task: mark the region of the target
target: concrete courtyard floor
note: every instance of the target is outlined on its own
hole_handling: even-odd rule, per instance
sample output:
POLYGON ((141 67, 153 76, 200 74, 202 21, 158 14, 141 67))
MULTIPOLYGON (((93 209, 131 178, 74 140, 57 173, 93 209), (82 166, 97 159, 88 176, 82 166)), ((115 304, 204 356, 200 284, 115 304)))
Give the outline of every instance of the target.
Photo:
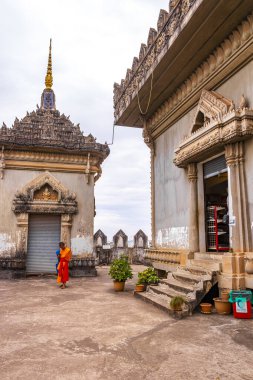
MULTIPOLYGON (((114 293, 111 280, 107 276, 108 268, 100 267, 96 278, 71 279, 67 290, 60 290, 53 277, 35 277, 13 281, 0 280, 0 335, 1 339, 0 350, 0 380, 12 379, 43 379, 128 380, 157 380, 161 379, 186 380, 206 379, 215 380, 253 380, 253 320, 237 320, 233 316, 203 315, 197 312, 191 317, 180 320, 174 320, 164 312, 132 296, 135 279, 127 281, 125 293, 114 293)), ((135 276, 140 267, 134 266, 135 276)))

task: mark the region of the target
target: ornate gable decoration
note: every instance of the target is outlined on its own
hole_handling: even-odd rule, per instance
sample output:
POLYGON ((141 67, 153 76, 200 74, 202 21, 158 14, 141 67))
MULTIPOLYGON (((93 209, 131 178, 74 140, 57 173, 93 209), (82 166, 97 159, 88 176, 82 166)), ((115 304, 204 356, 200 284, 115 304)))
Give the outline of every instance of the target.
POLYGON ((109 147, 105 144, 101 144, 97 143, 95 138, 90 134, 88 136, 84 136, 80 128, 79 124, 75 125, 72 123, 68 117, 56 110, 49 110, 38 108, 37 110, 30 113, 27 112, 26 116, 20 120, 16 118, 13 127, 8 129, 4 123, 0 131, 0 143, 3 145, 13 144, 17 147, 21 147, 28 146, 31 150, 33 147, 48 148, 56 150, 78 151, 78 153, 93 151, 101 152, 105 158, 109 153, 109 147))
POLYGON ((94 235, 94 245, 97 246, 106 245, 107 243, 107 237, 101 230, 100 228, 94 235))
POLYGON ((127 246, 128 241, 128 237, 121 229, 113 236, 113 240, 115 247, 120 248, 126 248, 127 246))
POLYGON ((203 90, 199 101, 197 109, 195 118, 195 122, 193 126, 192 132, 194 132, 205 124, 210 122, 212 120, 216 120, 221 122, 223 116, 229 112, 229 110, 233 110, 235 106, 234 107, 234 102, 213 91, 203 90), (204 116, 203 121, 202 120, 202 115, 204 116))
POLYGON ((141 248, 148 248, 148 236, 140 229, 134 236, 134 247, 141 248))
POLYGON ((13 202, 13 211, 16 213, 40 213, 69 214, 73 214, 77 212, 77 207, 76 196, 74 193, 70 193, 68 189, 51 174, 46 172, 41 174, 16 193, 13 202))
POLYGON ((253 135, 253 110, 247 107, 247 102, 244 96, 242 95, 239 107, 236 109, 234 102, 213 91, 209 91, 203 90, 198 105, 195 118, 191 128, 191 134, 183 141, 175 152, 174 164, 180 167, 185 167, 190 163, 198 162, 207 158, 212 154, 216 154, 223 150, 226 144, 249 138, 253 135))

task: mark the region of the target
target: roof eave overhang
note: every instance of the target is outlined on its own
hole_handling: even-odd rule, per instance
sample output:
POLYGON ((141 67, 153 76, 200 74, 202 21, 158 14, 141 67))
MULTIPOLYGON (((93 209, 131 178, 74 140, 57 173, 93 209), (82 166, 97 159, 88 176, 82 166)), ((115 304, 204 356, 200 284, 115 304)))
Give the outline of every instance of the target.
MULTIPOLYGON (((139 93, 139 102, 144 110, 147 105, 150 93, 152 74, 153 71, 153 86, 150 105, 145 115, 145 119, 149 119, 154 113, 177 89, 191 74, 200 64, 229 34, 253 9, 253 2, 246 0, 222 0, 218 1, 214 0, 199 0, 194 8, 192 8, 184 21, 182 26, 176 30, 174 35, 167 47, 166 52, 162 51, 147 74, 142 86, 140 86, 139 93)), ((134 127, 142 127, 141 115, 136 90, 132 95, 131 99, 129 103, 119 116, 115 117, 115 125, 134 127)))

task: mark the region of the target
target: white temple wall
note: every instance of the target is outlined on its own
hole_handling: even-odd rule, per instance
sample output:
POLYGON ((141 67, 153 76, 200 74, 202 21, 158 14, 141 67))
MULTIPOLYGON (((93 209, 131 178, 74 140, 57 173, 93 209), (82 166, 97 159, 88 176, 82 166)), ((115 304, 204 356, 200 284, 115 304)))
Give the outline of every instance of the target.
MULTIPOLYGON (((189 240, 188 239, 189 184, 186 170, 181 168, 176 167, 173 161, 175 154, 175 150, 184 139, 184 137, 190 134, 196 110, 196 106, 179 120, 155 140, 156 148, 156 152, 154 165, 155 187, 155 220, 156 242, 157 247, 184 249, 188 249, 189 240)), ((251 61, 217 88, 211 89, 234 101, 236 107, 239 107, 241 96, 244 95, 248 103, 249 107, 253 108, 253 61, 251 61)), ((245 169, 246 173, 248 198, 251 227, 253 231, 253 196, 252 192, 253 178, 253 139, 245 141, 245 169)), ((205 244, 204 231, 200 226, 200 246, 204 249, 205 244)), ((199 163, 198 167, 199 177, 198 182, 202 181, 202 172, 199 163)), ((203 210, 200 210, 200 223, 203 222, 203 210)))
POLYGON ((189 134, 192 120, 194 116, 194 110, 191 110, 188 114, 184 116, 177 122, 160 136, 156 140, 155 171, 155 215, 156 237, 156 243, 157 247, 162 247, 187 249, 189 244, 188 239, 188 192, 189 186, 186 171, 175 166, 173 162, 174 156, 174 151, 186 135, 189 134))
MULTIPOLYGON (((70 193, 76 193, 76 198, 78 206, 78 213, 72 216, 71 241, 72 250, 74 255, 92 253, 93 249, 93 235, 94 213, 94 180, 93 175, 90 175, 89 185, 84 174, 59 172, 51 172, 51 174, 67 188, 70 193)), ((12 203, 16 192, 21 189, 29 182, 45 171, 21 170, 5 170, 3 179, 0 179, 0 192, 1 196, 0 201, 0 257, 15 257, 19 236, 18 237, 17 216, 12 210, 12 203)))

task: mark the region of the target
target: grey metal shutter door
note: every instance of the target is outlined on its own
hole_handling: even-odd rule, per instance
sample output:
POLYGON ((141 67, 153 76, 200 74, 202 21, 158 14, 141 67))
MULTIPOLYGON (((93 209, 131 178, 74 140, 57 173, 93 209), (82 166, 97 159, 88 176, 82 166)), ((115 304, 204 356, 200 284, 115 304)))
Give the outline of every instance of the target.
POLYGON ((204 178, 208 178, 220 174, 218 173, 226 172, 227 170, 227 166, 225 158, 225 156, 223 155, 216 158, 205 163, 204 163, 203 167, 204 171, 204 178))
POLYGON ((60 216, 48 215, 29 215, 28 242, 28 252, 26 266, 26 270, 28 274, 37 273, 56 273, 55 265, 57 261, 57 258, 55 253, 57 249, 60 249, 58 245, 60 240, 60 231, 61 225, 60 216))

